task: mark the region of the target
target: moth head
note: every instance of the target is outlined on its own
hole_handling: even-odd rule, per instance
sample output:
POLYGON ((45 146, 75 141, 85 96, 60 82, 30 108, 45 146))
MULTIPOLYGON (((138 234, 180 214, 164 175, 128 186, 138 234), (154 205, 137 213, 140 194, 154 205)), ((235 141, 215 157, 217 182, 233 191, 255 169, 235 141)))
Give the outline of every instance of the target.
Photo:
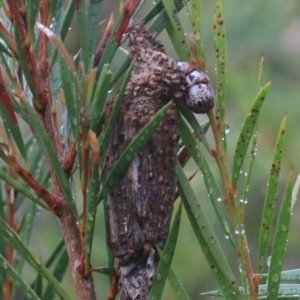
POLYGON ((184 74, 186 78, 186 81, 188 85, 188 93, 185 99, 183 104, 196 113, 206 113, 214 107, 214 102, 215 96, 212 88, 209 83, 209 77, 203 72, 194 68, 190 63, 178 61, 177 66, 178 70, 184 74))

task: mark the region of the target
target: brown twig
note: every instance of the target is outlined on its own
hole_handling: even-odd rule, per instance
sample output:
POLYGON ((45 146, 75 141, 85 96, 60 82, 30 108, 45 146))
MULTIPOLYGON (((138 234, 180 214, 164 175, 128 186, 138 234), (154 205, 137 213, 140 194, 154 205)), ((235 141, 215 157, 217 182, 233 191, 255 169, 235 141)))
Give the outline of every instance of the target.
MULTIPOLYGON (((38 60, 41 70, 41 75, 44 81, 49 75, 48 72, 48 54, 49 40, 45 33, 41 31, 39 39, 39 45, 40 43, 39 49, 39 53, 38 60)), ((41 0, 39 8, 40 8, 40 23, 47 27, 48 27, 48 19, 51 1, 47 0, 41 0)))
MULTIPOLYGON (((28 29, 26 15, 26 8, 20 1, 14 0, 8 1, 9 11, 7 12, 16 29, 15 32, 18 34, 22 49, 22 54, 28 69, 34 97, 34 106, 56 151, 59 162, 64 162, 63 145, 58 130, 56 120, 56 114, 53 110, 52 101, 52 96, 50 92, 50 84, 47 67, 48 41, 43 40, 43 44, 40 48, 40 53, 38 59, 32 50, 32 43, 31 39, 28 35, 28 29)), ((33 177, 31 173, 21 167, 14 156, 9 155, 8 163, 25 182, 46 202, 50 209, 54 209, 58 216, 64 234, 66 246, 68 252, 73 280, 79 298, 85 300, 96 299, 92 276, 84 277, 78 270, 80 267, 80 259, 82 251, 82 246, 81 235, 77 224, 77 220, 74 215, 63 192, 62 188, 53 167, 49 162, 53 186, 53 194, 41 186, 33 177)), ((49 6, 45 8, 41 8, 42 22, 47 25, 49 6)), ((51 2, 46 0, 41 2, 47 5, 51 2)), ((16 92, 23 94, 21 89, 16 92)))
MULTIPOLYGON (((86 232, 87 210, 87 187, 88 183, 89 167, 89 146, 87 134, 87 130, 86 132, 85 130, 81 137, 82 145, 83 145, 82 154, 82 176, 81 187, 83 198, 83 213, 82 222, 83 226, 81 234, 82 234, 82 253, 81 257, 83 265, 86 266, 85 257, 86 250, 85 246, 86 236, 86 232)), ((85 266, 84 270, 86 276, 89 272, 85 266)))
POLYGON ((74 166, 75 161, 77 152, 76 149, 76 143, 74 139, 70 142, 70 144, 69 148, 66 154, 62 163, 62 167, 67 177, 69 177, 72 170, 74 166))
POLYGON ((112 282, 108 292, 108 296, 107 299, 110 300, 115 300, 120 290, 119 282, 121 275, 120 267, 117 261, 116 264, 114 268, 114 272, 112 282))
POLYGON ((31 78, 35 93, 38 99, 35 99, 35 105, 38 110, 41 111, 44 109, 47 102, 47 95, 44 93, 45 89, 44 83, 40 81, 40 77, 39 75, 37 62, 35 60, 34 55, 30 50, 31 42, 28 38, 27 33, 27 24, 26 20, 22 14, 21 1, 12 0, 8 2, 9 9, 12 17, 12 21, 16 27, 16 31, 19 36, 21 43, 24 56, 31 78))
POLYGON ((102 39, 99 44, 95 52, 94 57, 94 68, 98 66, 102 56, 105 48, 107 44, 113 30, 114 23, 113 19, 113 15, 112 14, 108 23, 107 27, 102 39))
POLYGON ((38 195, 44 200, 50 209, 55 211, 57 209, 58 205, 58 200, 47 190, 37 182, 30 172, 23 168, 19 165, 16 159, 13 155, 9 155, 9 164, 12 169, 33 189, 36 193, 38 195))
POLYGON ((136 9, 140 2, 140 0, 127 0, 124 5, 123 10, 123 19, 116 34, 115 39, 118 44, 120 44, 122 39, 122 37, 125 32, 130 21, 131 17, 136 9))

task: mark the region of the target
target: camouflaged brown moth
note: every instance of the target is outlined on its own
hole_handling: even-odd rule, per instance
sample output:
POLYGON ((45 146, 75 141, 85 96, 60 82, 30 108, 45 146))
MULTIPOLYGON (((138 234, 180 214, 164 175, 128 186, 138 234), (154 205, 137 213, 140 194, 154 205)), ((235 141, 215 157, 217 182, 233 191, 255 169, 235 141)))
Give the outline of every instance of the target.
MULTIPOLYGON (((106 216, 107 242, 113 254, 119 261, 121 267, 123 288, 121 299, 146 299, 152 284, 158 259, 155 247, 163 248, 168 236, 176 186, 176 169, 179 135, 178 131, 179 111, 174 105, 167 113, 150 140, 133 160, 130 165, 108 194, 106 198, 106 216)), ((128 84, 117 120, 109 140, 106 153, 105 172, 108 174, 127 146, 149 120, 170 100, 179 101, 197 113, 206 113, 214 106, 214 95, 206 74, 193 68, 189 63, 176 61, 166 55, 162 44, 156 39, 156 35, 147 30, 140 24, 133 24, 127 29, 130 58, 137 60, 128 84)), ((114 102, 113 98, 106 106, 105 121, 107 125, 114 102)))

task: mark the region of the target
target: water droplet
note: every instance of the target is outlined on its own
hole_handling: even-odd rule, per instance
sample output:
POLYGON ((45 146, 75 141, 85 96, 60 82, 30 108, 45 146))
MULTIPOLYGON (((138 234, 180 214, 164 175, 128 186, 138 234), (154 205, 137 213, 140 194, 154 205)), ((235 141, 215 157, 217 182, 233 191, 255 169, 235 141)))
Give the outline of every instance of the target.
POLYGON ((196 41, 200 41, 200 33, 198 30, 194 36, 195 40, 196 41))
POLYGON ((218 94, 220 98, 224 97, 224 93, 223 90, 220 90, 218 94))
POLYGON ((171 258, 169 254, 165 254, 167 255, 164 255, 162 260, 165 265, 168 265, 170 262, 171 258))
POLYGON ((210 251, 208 247, 204 247, 203 250, 204 253, 207 254, 210 252, 210 251))
POLYGON ((242 265, 239 265, 239 272, 242 273, 243 273, 243 270, 242 265))
POLYGON ((194 217, 196 220, 200 218, 200 216, 198 212, 195 212, 194 215, 194 217))
POLYGON ((209 240, 210 243, 213 244, 216 242, 216 241, 214 237, 210 237, 209 240))
POLYGON ((279 280, 279 274, 274 274, 271 279, 273 282, 278 282, 279 280))
POLYGON ((281 231, 286 232, 288 228, 286 227, 288 226, 282 225, 281 226, 281 231))
POLYGON ((224 235, 225 239, 229 239, 229 236, 228 235, 224 235))
POLYGON ((238 165, 239 167, 242 163, 242 160, 240 158, 236 160, 237 167, 238 165))
POLYGON ((230 127, 228 123, 225 123, 225 129, 224 127, 225 134, 228 134, 230 131, 230 127))
POLYGON ((156 280, 159 281, 163 280, 162 279, 162 276, 159 272, 156 276, 156 280))
POLYGON ((237 225, 235 229, 235 234, 237 235, 246 233, 245 232, 245 228, 244 224, 239 224, 241 225, 237 225))

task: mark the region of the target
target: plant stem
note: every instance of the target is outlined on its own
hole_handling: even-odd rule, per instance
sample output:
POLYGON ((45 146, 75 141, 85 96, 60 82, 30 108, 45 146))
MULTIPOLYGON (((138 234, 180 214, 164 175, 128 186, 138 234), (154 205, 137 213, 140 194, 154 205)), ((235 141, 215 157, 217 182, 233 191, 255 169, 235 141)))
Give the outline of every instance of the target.
MULTIPOLYGON (((215 140, 217 153, 214 156, 218 165, 223 185, 225 192, 226 199, 223 201, 227 209, 234 227, 241 225, 243 218, 239 209, 239 207, 236 203, 235 199, 237 195, 237 191, 236 187, 231 185, 231 178, 227 155, 222 138, 223 133, 224 129, 224 121, 217 123, 213 110, 208 111, 208 116, 211 126, 215 140)), ((248 281, 248 284, 250 288, 250 298, 254 300, 258 299, 258 293, 257 288, 253 279, 254 277, 250 258, 248 245, 247 238, 244 232, 240 232, 239 244, 240 252, 238 256, 242 266, 245 266, 245 270, 248 281)))
POLYGON ((82 245, 80 232, 78 227, 76 218, 74 216, 70 207, 65 200, 62 195, 61 203, 65 203, 60 207, 58 214, 62 229, 64 233, 65 242, 67 251, 69 256, 72 274, 73 282, 74 282, 79 299, 84 300, 92 300, 96 299, 93 280, 91 273, 86 277, 83 276, 81 271, 84 271, 84 266, 80 265, 81 261, 82 245))

